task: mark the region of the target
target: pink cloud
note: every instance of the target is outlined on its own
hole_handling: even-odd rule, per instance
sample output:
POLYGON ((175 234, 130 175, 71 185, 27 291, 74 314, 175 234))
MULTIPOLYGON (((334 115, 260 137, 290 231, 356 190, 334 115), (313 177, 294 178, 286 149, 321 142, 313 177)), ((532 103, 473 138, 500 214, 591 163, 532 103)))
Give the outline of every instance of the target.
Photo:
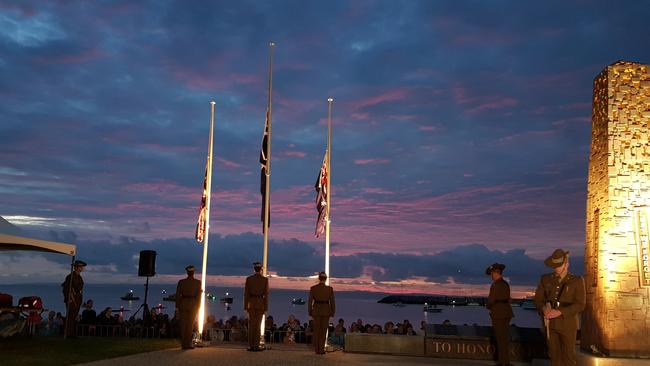
POLYGON ((512 97, 491 94, 487 95, 476 95, 472 93, 460 83, 454 83, 451 88, 455 102, 460 105, 466 106, 465 113, 472 115, 474 115, 490 111, 510 108, 518 105, 518 101, 512 97))
POLYGON ((237 169, 241 167, 241 164, 239 164, 230 160, 228 160, 224 158, 218 157, 217 160, 218 162, 228 168, 233 169, 237 169))
POLYGON ((206 90, 223 89, 238 86, 244 86, 261 87, 264 83, 262 75, 254 74, 247 74, 229 71, 237 59, 241 55, 241 51, 236 49, 229 49, 227 52, 216 55, 207 55, 204 62, 207 66, 203 68, 195 66, 178 65, 174 60, 170 59, 163 62, 168 72, 177 80, 188 88, 194 90, 206 90))
POLYGON ((394 120, 400 121, 403 122, 412 121, 418 118, 418 116, 414 115, 409 115, 403 114, 401 115, 389 115, 388 118, 394 120))
POLYGON ((515 99, 510 97, 504 97, 502 98, 484 102, 472 108, 465 111, 468 114, 479 114, 483 112, 494 110, 503 109, 512 107, 516 106, 519 102, 515 99))
POLYGON ((356 159, 355 161, 354 159, 354 164, 359 165, 371 165, 382 164, 386 164, 390 162, 390 160, 386 159, 356 159))
POLYGON ((282 152, 281 155, 289 157, 293 157, 302 158, 306 156, 306 153, 301 151, 284 151, 286 152, 282 152))
POLYGON ((398 101, 406 99, 409 95, 410 89, 406 87, 401 87, 391 90, 387 91, 381 94, 370 97, 363 98, 352 102, 350 104, 353 110, 357 110, 385 103, 398 101))
POLYGON ((370 117, 369 113, 365 112, 361 113, 353 113, 351 114, 351 118, 355 120, 368 120, 370 117))
POLYGON ((362 191, 364 193, 374 194, 389 195, 394 195, 395 193, 391 191, 383 189, 384 188, 363 188, 362 191))

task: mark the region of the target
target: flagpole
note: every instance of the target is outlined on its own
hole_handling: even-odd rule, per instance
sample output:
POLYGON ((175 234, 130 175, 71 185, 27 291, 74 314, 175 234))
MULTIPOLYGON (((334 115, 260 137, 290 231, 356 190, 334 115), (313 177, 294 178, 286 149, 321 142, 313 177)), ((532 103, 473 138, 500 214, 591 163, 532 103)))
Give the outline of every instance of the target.
POLYGON ((325 259, 325 272, 327 276, 326 284, 329 285, 330 281, 330 211, 331 207, 330 198, 332 193, 330 189, 331 185, 332 170, 331 163, 331 140, 332 110, 333 98, 329 97, 328 100, 328 129, 327 152, 327 181, 326 190, 327 194, 326 199, 326 236, 325 259))
POLYGON ((271 171, 270 173, 271 149, 272 117, 272 73, 273 51, 275 46, 275 42, 270 42, 269 47, 270 54, 269 57, 269 73, 268 96, 268 133, 267 150, 268 152, 266 168, 265 197, 264 228, 263 266, 263 276, 267 276, 268 245, 268 234, 270 202, 270 179, 271 171))
MULTIPOLYGON (((272 86, 273 76, 272 72, 273 62, 273 52, 275 44, 272 40, 269 44, 269 62, 268 97, 268 103, 267 107, 268 111, 268 131, 267 152, 265 174, 266 172, 265 186, 264 223, 263 232, 264 236, 263 243, 263 276, 267 278, 268 246, 268 234, 270 205, 270 173, 272 130, 272 86)), ((265 323, 266 314, 263 314, 262 318, 260 344, 264 345, 265 323)))
POLYGON ((211 191, 213 152, 213 134, 214 126, 215 102, 211 100, 211 118, 210 123, 209 146, 208 150, 207 179, 206 185, 207 195, 206 199, 205 232, 203 246, 202 272, 201 281, 200 307, 198 317, 198 321, 199 339, 202 339, 202 337, 205 315, 205 297, 207 264, 208 244, 210 225, 210 211, 211 191))

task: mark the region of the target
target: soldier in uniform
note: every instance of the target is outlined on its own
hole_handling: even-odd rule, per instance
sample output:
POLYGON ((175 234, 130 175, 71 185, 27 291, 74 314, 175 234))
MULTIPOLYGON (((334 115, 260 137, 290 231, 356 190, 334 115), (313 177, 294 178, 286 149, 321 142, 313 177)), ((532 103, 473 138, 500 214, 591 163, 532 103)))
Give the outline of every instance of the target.
POLYGON ((201 281, 194 278, 194 274, 195 270, 194 266, 190 265, 185 268, 187 274, 187 278, 183 279, 178 282, 175 297, 176 307, 179 312, 179 317, 181 341, 181 345, 183 349, 191 349, 195 347, 192 344, 192 334, 197 314, 199 309, 202 292, 201 287, 201 281))
POLYGON ((268 279, 261 274, 262 270, 262 264, 258 262, 253 263, 254 274, 246 278, 244 293, 244 309, 248 314, 249 329, 248 336, 248 342, 249 346, 248 351, 261 351, 264 349, 260 347, 261 325, 262 319, 265 313, 268 309, 268 294, 269 290, 268 279))
POLYGON ((578 321, 577 315, 585 309, 585 284, 581 277, 568 272, 569 264, 569 252, 561 249, 556 249, 551 256, 544 261, 545 265, 553 269, 553 273, 542 275, 535 293, 534 302, 539 313, 544 319, 548 348, 552 366, 576 366, 575 350, 578 321))
POLYGON ((509 342, 510 338, 509 333, 510 322, 513 316, 511 304, 510 289, 509 285, 503 278, 504 264, 494 263, 486 269, 486 274, 491 276, 493 280, 485 308, 489 309, 496 342, 498 358, 498 365, 506 366, 510 365, 509 352, 509 342))
POLYGON ((326 285, 327 275, 325 272, 319 272, 318 277, 319 283, 310 288, 308 307, 308 313, 313 319, 313 341, 316 354, 325 354, 325 350, 326 336, 330 317, 333 317, 335 313, 335 305, 334 292, 332 287, 326 285))
POLYGON ((64 336, 72 338, 76 338, 77 332, 77 319, 83 300, 83 289, 84 283, 81 274, 87 264, 80 260, 76 260, 73 264, 73 271, 71 274, 67 275, 62 285, 64 301, 67 310, 65 323, 64 336))

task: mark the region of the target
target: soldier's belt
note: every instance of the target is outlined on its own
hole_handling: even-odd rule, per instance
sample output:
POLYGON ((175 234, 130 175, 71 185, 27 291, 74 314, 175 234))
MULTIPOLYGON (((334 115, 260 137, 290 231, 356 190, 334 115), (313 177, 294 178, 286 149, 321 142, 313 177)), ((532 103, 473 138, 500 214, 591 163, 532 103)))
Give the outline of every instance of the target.
POLYGON ((315 304, 329 304, 329 301, 315 301, 315 304))

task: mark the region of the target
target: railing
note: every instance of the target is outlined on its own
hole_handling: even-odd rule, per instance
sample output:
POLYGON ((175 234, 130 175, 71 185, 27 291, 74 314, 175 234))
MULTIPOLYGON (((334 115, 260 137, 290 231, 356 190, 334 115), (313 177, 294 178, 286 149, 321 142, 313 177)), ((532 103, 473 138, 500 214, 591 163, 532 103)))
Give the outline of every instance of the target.
POLYGON ((116 325, 105 325, 77 324, 77 335, 82 336, 119 337, 153 338, 168 338, 177 336, 176 332, 173 331, 172 327, 164 327, 133 325, 120 324, 116 325))

